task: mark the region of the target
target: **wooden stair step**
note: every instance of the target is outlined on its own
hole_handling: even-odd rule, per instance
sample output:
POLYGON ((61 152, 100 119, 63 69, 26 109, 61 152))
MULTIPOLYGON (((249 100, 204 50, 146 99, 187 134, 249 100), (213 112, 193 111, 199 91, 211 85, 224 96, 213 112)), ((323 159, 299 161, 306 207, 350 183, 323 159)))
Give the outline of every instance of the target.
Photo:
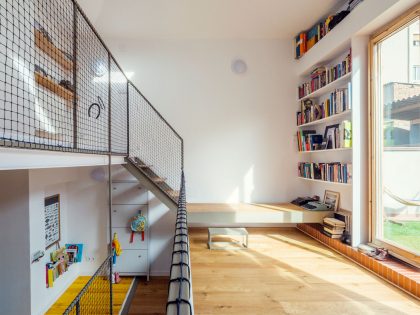
POLYGON ((150 179, 152 179, 152 181, 154 181, 156 183, 162 183, 166 181, 166 178, 155 177, 150 179))
POLYGON ((179 191, 175 190, 167 190, 166 193, 171 196, 174 197, 179 197, 180 193, 179 191))

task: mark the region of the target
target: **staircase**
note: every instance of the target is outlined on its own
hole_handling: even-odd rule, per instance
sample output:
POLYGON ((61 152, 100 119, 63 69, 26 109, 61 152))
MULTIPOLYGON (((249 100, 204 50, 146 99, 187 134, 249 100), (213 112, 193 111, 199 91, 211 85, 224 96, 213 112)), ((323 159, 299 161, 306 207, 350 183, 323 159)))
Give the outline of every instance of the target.
POLYGON ((133 84, 128 82, 128 110, 129 114, 128 121, 129 124, 128 133, 129 144, 128 153, 124 167, 133 175, 162 202, 172 210, 178 209, 178 202, 181 184, 181 176, 183 169, 184 153, 183 140, 175 130, 133 84))
POLYGON ((154 194, 159 200, 172 210, 177 210, 178 206, 179 190, 175 190, 168 185, 165 178, 160 178, 153 170, 153 165, 148 165, 143 162, 137 157, 133 158, 128 157, 126 160, 126 164, 123 165, 132 175, 136 177, 139 182, 148 190, 154 194))

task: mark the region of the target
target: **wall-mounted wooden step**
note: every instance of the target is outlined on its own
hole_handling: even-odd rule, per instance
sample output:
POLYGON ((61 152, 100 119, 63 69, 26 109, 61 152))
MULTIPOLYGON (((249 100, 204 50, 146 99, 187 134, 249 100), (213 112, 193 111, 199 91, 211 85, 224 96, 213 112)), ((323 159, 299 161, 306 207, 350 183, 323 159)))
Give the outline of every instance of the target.
POLYGON ((58 48, 45 37, 40 30, 36 29, 34 30, 35 36, 35 45, 38 47, 46 54, 54 60, 66 70, 72 70, 73 68, 73 62, 58 48))
POLYGON ((41 138, 49 139, 51 140, 62 141, 63 139, 63 135, 61 134, 57 134, 49 132, 44 130, 38 129, 36 129, 35 132, 35 136, 41 138))
POLYGON ((70 108, 71 107, 73 106, 72 102, 74 98, 74 93, 71 91, 61 86, 55 82, 51 79, 42 75, 41 73, 35 72, 35 79, 36 83, 40 85, 68 101, 67 104, 70 108))
POLYGON ((156 183, 162 183, 166 181, 166 178, 154 177, 155 178, 150 178, 156 183))
POLYGON ((174 198, 178 198, 180 194, 180 192, 176 190, 171 190, 173 189, 166 191, 166 193, 170 196, 174 198))

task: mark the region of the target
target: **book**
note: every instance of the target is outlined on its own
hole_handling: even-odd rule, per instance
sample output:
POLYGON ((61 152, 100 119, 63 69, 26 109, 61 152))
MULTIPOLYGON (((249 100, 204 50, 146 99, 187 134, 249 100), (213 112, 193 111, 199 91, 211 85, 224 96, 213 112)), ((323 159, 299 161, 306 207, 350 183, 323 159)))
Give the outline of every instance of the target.
POLYGON ((331 234, 336 235, 342 235, 344 231, 344 228, 340 229, 331 229, 328 227, 324 226, 324 231, 325 231, 331 234))
POLYGON ((335 239, 339 239, 343 236, 341 234, 339 235, 332 234, 327 232, 328 231, 323 231, 324 234, 329 237, 335 239))
POLYGON ((347 120, 346 120, 341 123, 342 129, 342 148, 351 148, 352 146, 352 122, 347 120))
POLYGON ((324 222, 329 224, 335 226, 345 227, 345 222, 342 221, 335 218, 331 218, 327 217, 328 218, 324 218, 323 221, 324 222))

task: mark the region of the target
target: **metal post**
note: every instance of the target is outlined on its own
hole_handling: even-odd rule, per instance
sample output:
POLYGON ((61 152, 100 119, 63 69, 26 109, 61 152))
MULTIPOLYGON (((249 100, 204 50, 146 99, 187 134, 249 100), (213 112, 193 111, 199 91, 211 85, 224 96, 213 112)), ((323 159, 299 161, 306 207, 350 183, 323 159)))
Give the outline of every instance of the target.
POLYGON ((110 270, 109 278, 110 288, 110 314, 112 315, 113 313, 113 292, 112 283, 113 267, 112 246, 112 192, 112 169, 111 167, 112 157, 111 153, 109 153, 108 158, 109 158, 108 165, 108 193, 109 215, 109 240, 110 244, 109 248, 110 254, 109 262, 110 266, 109 268, 110 270))
POLYGON ((73 85, 74 89, 73 98, 73 145, 74 149, 77 149, 78 145, 77 144, 77 136, 78 138, 77 129, 77 18, 78 8, 75 2, 73 2, 73 85))
POLYGON ((111 130, 111 126, 112 122, 111 117, 112 113, 111 108, 111 90, 112 86, 111 81, 111 56, 109 52, 108 53, 108 139, 109 153, 113 152, 112 151, 112 147, 111 130))
POLYGON ((130 154, 130 135, 129 112, 129 82, 127 79, 127 155, 129 158, 130 154))

